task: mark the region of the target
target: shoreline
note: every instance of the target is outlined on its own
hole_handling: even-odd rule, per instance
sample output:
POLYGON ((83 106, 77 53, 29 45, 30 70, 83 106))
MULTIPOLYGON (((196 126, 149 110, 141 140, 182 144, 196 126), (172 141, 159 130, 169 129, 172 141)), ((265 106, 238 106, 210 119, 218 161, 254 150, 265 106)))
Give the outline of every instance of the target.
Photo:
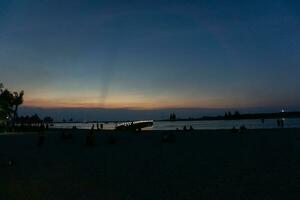
MULTIPOLYGON (((123 134, 123 133, 135 135, 153 134, 158 133, 163 133, 182 134, 180 135, 189 134, 214 133, 218 133, 239 134, 246 134, 255 133, 260 132, 258 133, 271 132, 277 132, 275 133, 288 131, 289 132, 293 131, 298 132, 300 133, 300 128, 257 128, 253 129, 247 129, 242 133, 236 132, 232 132, 232 129, 203 129, 185 130, 179 129, 181 130, 143 130, 139 131, 125 130, 112 130, 108 129, 98 130, 94 129, 94 133, 99 134, 123 134)), ((85 133, 91 130, 89 129, 84 129, 54 128, 50 128, 47 130, 45 130, 45 133, 50 133, 48 134, 54 133, 66 131, 66 132, 85 133)), ((19 131, 17 132, 4 132, 0 133, 0 136, 5 135, 25 135, 36 134, 39 132, 37 131, 31 131, 25 132, 19 131)))

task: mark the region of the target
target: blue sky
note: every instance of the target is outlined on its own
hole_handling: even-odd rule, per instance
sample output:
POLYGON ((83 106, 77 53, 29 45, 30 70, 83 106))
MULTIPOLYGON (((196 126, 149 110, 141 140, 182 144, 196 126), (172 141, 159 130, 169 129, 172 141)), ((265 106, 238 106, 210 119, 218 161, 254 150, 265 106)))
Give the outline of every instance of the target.
POLYGON ((28 1, 0 0, 0 80, 7 87, 13 90, 25 89, 25 106, 30 107, 55 108, 115 108, 154 109, 177 108, 206 108, 214 109, 268 107, 300 107, 299 79, 300 69, 299 65, 300 41, 300 2, 287 0, 257 1, 114 1, 67 1, 50 0, 28 1))

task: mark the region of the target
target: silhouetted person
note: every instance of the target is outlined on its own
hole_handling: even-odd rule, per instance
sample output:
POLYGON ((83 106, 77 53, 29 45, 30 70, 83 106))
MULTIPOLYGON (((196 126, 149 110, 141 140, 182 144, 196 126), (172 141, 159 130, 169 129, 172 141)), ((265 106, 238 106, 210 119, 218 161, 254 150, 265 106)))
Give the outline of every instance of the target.
POLYGON ((281 119, 281 128, 284 128, 284 119, 281 119))
POLYGON ((195 129, 192 127, 192 124, 189 129, 190 131, 191 129, 191 131, 195 129))
POLYGON ((44 124, 41 124, 39 128, 38 135, 38 146, 42 146, 44 144, 45 136, 45 129, 44 124))
POLYGON ((240 128, 240 132, 243 133, 247 130, 246 126, 244 125, 243 124, 240 128))
POLYGON ((95 145, 94 144, 95 137, 94 132, 94 126, 93 124, 91 128, 88 132, 86 138, 86 144, 89 146, 95 145))
POLYGON ((282 119, 278 119, 277 122, 277 127, 280 128, 284 128, 284 119, 280 118, 282 119))
POLYGON ((103 124, 101 122, 100 127, 102 131, 103 129, 103 124))
POLYGON ((97 122, 97 130, 99 130, 99 124, 97 122))
POLYGON ((184 131, 188 130, 187 129, 186 124, 183 128, 184 131))

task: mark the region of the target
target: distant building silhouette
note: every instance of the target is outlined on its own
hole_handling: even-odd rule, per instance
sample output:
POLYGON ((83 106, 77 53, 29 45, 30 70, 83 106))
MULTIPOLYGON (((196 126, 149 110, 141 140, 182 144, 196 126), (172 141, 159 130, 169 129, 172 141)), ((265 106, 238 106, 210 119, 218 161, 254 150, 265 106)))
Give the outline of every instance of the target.
POLYGON ((170 115, 170 119, 171 121, 175 121, 176 119, 176 114, 175 113, 171 113, 170 115))

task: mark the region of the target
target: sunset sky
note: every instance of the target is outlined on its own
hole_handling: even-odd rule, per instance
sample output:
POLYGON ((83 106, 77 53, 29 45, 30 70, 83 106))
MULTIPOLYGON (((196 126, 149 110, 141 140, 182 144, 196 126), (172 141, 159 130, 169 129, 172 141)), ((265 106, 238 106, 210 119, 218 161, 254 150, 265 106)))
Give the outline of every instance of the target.
POLYGON ((300 94, 299 90, 300 80, 300 2, 285 0, 243 1, 192 0, 156 1, 133 1, 43 0, 32 1, 0 0, 0 81, 11 90, 25 90, 25 106, 47 108, 109 108, 154 109, 177 108, 209 108, 213 109, 267 107, 300 107, 300 94))

